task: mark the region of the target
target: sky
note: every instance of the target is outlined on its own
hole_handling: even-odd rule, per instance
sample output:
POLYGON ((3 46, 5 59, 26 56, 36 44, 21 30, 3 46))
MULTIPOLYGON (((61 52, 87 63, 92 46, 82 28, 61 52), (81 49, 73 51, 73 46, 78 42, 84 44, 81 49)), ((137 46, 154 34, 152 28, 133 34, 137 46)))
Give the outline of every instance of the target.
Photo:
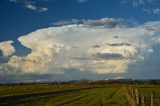
POLYGON ((160 66, 159 68, 160 59, 160 0, 1 0, 0 3, 0 83, 13 82, 11 83, 22 82, 35 82, 58 81, 65 81, 87 79, 93 80, 121 78, 142 79, 160 79, 160 66))

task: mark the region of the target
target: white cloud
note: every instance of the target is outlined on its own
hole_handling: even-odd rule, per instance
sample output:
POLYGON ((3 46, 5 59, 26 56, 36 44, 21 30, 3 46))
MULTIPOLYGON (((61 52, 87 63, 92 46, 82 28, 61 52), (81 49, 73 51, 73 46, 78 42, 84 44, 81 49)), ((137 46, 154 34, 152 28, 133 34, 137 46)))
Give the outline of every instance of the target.
POLYGON ((27 8, 37 11, 37 7, 31 4, 27 4, 26 7, 27 8))
POLYGON ((37 6, 35 5, 39 2, 42 2, 43 1, 43 2, 47 0, 37 1, 34 1, 30 0, 32 1, 24 0, 20 1, 22 0, 10 0, 10 2, 19 3, 21 3, 25 5, 24 7, 30 9, 34 11, 41 12, 49 11, 48 10, 48 8, 44 7, 37 6))
POLYGON ((158 8, 154 9, 153 8, 153 13, 159 15, 160 15, 160 9, 158 8))
POLYGON ((159 7, 155 8, 157 7, 151 8, 143 8, 145 4, 152 4, 152 5, 160 2, 160 0, 122 0, 122 3, 125 4, 131 4, 136 7, 139 6, 143 7, 141 9, 141 10, 149 14, 153 14, 160 15, 160 11, 159 7))
POLYGON ((143 9, 141 10, 147 13, 150 14, 152 13, 152 10, 150 9, 144 9, 146 8, 143 9))
POLYGON ((151 3, 159 1, 157 0, 122 0, 122 3, 125 4, 131 3, 133 6, 137 6, 146 4, 147 3, 151 3))
POLYGON ((76 19, 72 19, 70 20, 63 20, 52 23, 52 25, 57 26, 61 26, 65 25, 76 24, 81 23, 81 21, 76 19))
POLYGON ((40 11, 39 9, 40 12, 48 11, 48 8, 44 7, 40 7, 40 11))
POLYGON ((117 79, 115 80, 120 79, 126 79, 126 78, 122 76, 119 76, 112 79, 117 79))
POLYGON ((104 26, 110 28, 117 27, 118 26, 122 26, 123 25, 123 21, 125 20, 121 19, 109 18, 102 18, 98 20, 84 20, 84 24, 94 26, 104 26))
POLYGON ((0 42, 0 52, 1 50, 4 56, 8 56, 12 55, 15 51, 15 49, 12 45, 13 41, 7 41, 3 42, 0 42))
POLYGON ((54 38, 46 38, 47 35, 45 35, 46 33, 46 31, 44 35, 43 36, 43 31, 39 30, 40 31, 34 32, 26 36, 22 36, 18 39, 22 44, 23 45, 33 50, 32 51, 32 52, 26 56, 24 57, 12 56, 12 57, 8 63, 9 65, 13 67, 20 68, 26 72, 44 72, 48 70, 49 65, 52 60, 54 54, 59 53, 62 48, 64 48, 64 45, 62 44, 60 44, 55 41, 54 42, 54 38))
MULTIPOLYGON (((118 73, 122 73, 126 72, 130 64, 136 64, 137 61, 145 61, 145 56, 153 52, 152 46, 156 45, 156 44, 160 43, 160 21, 152 22, 148 22, 142 25, 134 27, 128 27, 124 25, 124 27, 101 27, 109 22, 104 19, 94 21, 86 21, 82 24, 67 25, 56 27, 51 27, 37 30, 27 35, 19 37, 18 39, 21 43, 24 46, 31 49, 33 51, 24 57, 14 56, 11 57, 8 63, 12 67, 21 69, 25 72, 43 72, 62 73, 68 68, 77 68, 83 71, 88 71, 99 74, 118 73), (87 22, 93 23, 95 24, 86 24, 87 22), (100 22, 100 26, 96 24, 100 22)), ((107 19, 112 21, 118 19, 107 19)))
POLYGON ((143 11, 150 14, 152 13, 153 14, 160 15, 160 9, 158 8, 155 8, 151 9, 142 9, 142 11, 143 11))
POLYGON ((25 7, 32 10, 39 12, 43 12, 48 11, 48 8, 40 7, 38 7, 32 4, 26 4, 26 6, 25 7))
POLYGON ((122 19, 120 18, 114 19, 116 18, 110 18, 106 17, 106 18, 97 19, 93 20, 84 20, 86 19, 79 20, 75 19, 67 20, 63 20, 52 23, 52 25, 57 26, 69 25, 76 24, 82 24, 92 26, 106 27, 110 28, 117 27, 124 27, 126 23, 127 25, 128 24, 132 25, 136 23, 135 21, 131 20, 131 19, 126 21, 126 22, 122 19))

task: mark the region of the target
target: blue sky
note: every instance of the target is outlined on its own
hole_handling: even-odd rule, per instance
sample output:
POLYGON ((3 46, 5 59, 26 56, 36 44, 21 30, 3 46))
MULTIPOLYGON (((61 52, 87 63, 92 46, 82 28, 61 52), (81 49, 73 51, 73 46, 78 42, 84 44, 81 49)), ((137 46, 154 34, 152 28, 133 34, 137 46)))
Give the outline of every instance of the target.
POLYGON ((1 31, 0 34, 4 36, 0 39, 2 41, 6 40, 15 39, 21 35, 26 34, 40 28, 48 27, 49 26, 53 23, 57 21, 75 19, 97 19, 101 18, 106 17, 122 18, 126 20, 133 20, 138 22, 139 23, 143 23, 147 21, 159 20, 160 16, 156 14, 149 14, 141 10, 144 9, 154 9, 160 7, 160 3, 155 2, 151 3, 146 2, 143 4, 139 4, 138 6, 134 6, 131 2, 127 3, 123 3, 123 0, 103 0, 99 1, 95 0, 89 0, 85 2, 78 2, 78 0, 67 0, 69 1, 63 0, 53 0, 49 1, 37 0, 35 5, 37 6, 44 7, 48 8, 48 11, 40 12, 39 12, 26 8, 25 7, 26 3, 22 2, 26 0, 19 0, 21 1, 16 3, 13 1, 11 2, 7 0, 2 0, 0 3, 1 18, 0 21, 1 25, 0 26, 1 31))
POLYGON ((87 78, 90 79, 103 79, 119 77, 132 78, 144 78, 142 79, 159 78, 160 73, 159 70, 159 42, 160 33, 159 29, 160 23, 160 0, 0 0, 0 54, 1 58, 0 65, 1 77, 0 81, 2 82, 6 79, 10 81, 6 76, 9 76, 11 80, 16 82, 25 81, 37 81, 60 80, 67 80, 87 78), (48 74, 56 77, 47 78, 48 74), (93 37, 89 35, 93 33, 93 37), (78 48, 76 50, 72 48, 78 48))

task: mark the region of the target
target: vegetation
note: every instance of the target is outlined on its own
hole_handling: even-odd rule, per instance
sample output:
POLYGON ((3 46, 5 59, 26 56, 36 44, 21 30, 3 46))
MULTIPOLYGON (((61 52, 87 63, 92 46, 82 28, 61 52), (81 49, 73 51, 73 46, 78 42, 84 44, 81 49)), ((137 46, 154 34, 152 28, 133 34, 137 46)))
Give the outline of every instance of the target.
MULTIPOLYGON (((97 85, 95 86, 91 84, 83 83, 55 83, 51 84, 30 84, 14 85, 0 85, 0 96, 5 96, 18 95, 25 94, 36 93, 43 92, 56 91, 60 90, 73 89, 81 88, 94 87, 99 86, 97 85)), ((105 86, 104 84, 103 86, 105 86)))
POLYGON ((158 106, 160 106, 160 86, 150 86, 148 87, 138 87, 139 92, 141 92, 144 96, 149 98, 151 96, 151 92, 152 94, 154 91, 155 95, 155 101, 158 106))
POLYGON ((36 106, 71 106, 129 106, 129 104, 126 97, 125 97, 123 89, 116 87, 118 88, 114 88, 110 87, 111 88, 96 88, 85 90, 80 90, 68 93, 55 95, 49 95, 40 97, 30 98, 25 99, 20 101, 18 101, 12 104, 17 104, 19 106, 29 106, 27 105, 36 106))
POLYGON ((135 81, 133 82, 129 80, 125 80, 115 81, 108 80, 108 81, 103 80, 101 81, 77 82, 70 82, 48 83, 28 84, 24 84, 4 85, 0 85, 0 105, 5 105, 10 106, 14 105, 19 106, 29 106, 27 105, 34 106, 128 106, 132 105, 132 102, 136 103, 134 97, 135 99, 136 94, 132 94, 132 91, 136 90, 137 88, 139 94, 143 94, 144 97, 149 99, 150 97, 151 92, 155 91, 155 96, 156 106, 160 105, 160 88, 159 84, 150 82, 148 83, 140 81, 141 82, 135 81))

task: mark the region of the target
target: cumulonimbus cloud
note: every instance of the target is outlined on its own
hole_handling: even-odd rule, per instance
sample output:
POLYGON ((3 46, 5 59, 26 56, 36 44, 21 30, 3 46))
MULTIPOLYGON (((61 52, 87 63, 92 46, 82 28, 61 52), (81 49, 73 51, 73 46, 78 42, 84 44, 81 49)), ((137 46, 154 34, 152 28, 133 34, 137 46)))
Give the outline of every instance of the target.
MULTIPOLYGON (((160 22, 158 21, 152 22, 148 22, 142 25, 139 25, 135 27, 128 27, 124 25, 119 25, 111 27, 102 27, 103 25, 101 19, 98 21, 96 21, 96 25, 92 24, 89 25, 84 23, 82 24, 65 25, 56 27, 51 27, 37 30, 29 34, 24 36, 20 36, 18 39, 22 45, 32 50, 33 51, 26 56, 22 57, 14 55, 9 60, 7 64, 12 67, 19 68, 25 72, 29 73, 30 72, 42 72, 63 73, 66 69, 73 68, 77 68, 83 71, 88 71, 99 74, 118 73, 123 73, 127 71, 128 65, 136 63, 138 61, 145 61, 145 55, 148 55, 153 52, 152 46, 156 45, 156 44, 160 43, 160 38, 159 34, 160 30, 160 22), (97 24, 99 21, 100 23, 98 26, 97 24)), ((115 18, 115 24, 117 21, 115 18)), ((118 24, 123 24, 122 22, 118 24)))

